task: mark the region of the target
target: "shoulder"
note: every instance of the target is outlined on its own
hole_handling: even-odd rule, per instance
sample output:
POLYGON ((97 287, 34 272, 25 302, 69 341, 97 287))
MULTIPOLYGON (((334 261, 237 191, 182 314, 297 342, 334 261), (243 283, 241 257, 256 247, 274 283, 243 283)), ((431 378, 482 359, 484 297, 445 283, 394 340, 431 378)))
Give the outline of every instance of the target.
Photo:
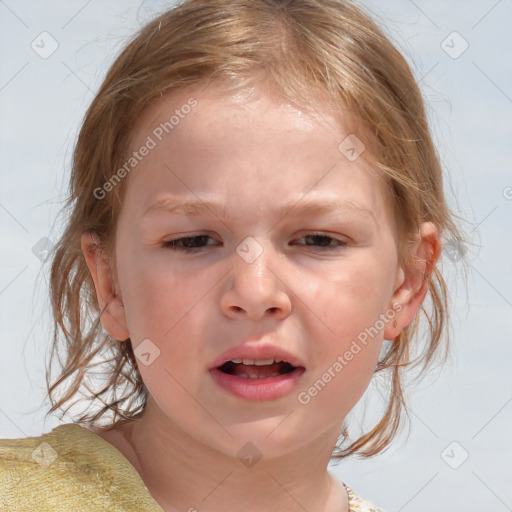
POLYGON ((151 497, 135 469, 117 449, 92 432, 77 424, 70 423, 58 426, 51 431, 40 436, 17 439, 0 439, 0 510, 9 510, 21 512, 36 510, 41 512, 79 510, 85 512, 100 510, 117 510, 134 511, 143 509, 150 511, 161 512, 161 509, 151 497))
POLYGON ((370 502, 365 500, 361 498, 349 487, 345 484, 343 484, 346 490, 348 495, 350 508, 349 512, 384 512, 383 510, 377 507, 370 502))

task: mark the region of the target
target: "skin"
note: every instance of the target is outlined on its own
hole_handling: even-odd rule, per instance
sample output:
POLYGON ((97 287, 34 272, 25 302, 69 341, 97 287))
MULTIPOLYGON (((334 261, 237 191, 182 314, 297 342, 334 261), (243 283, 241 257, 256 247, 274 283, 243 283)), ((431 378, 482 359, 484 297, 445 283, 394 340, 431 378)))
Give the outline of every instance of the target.
POLYGON ((163 510, 236 511, 242 505, 245 511, 348 511, 346 490, 326 470, 344 419, 367 388, 377 363, 383 339, 394 339, 416 316, 429 286, 425 276, 440 255, 439 232, 432 223, 422 223, 410 249, 414 263, 409 269, 399 266, 396 221, 384 178, 360 157, 351 163, 337 147, 349 134, 341 117, 333 117, 326 108, 307 113, 265 93, 246 101, 239 96, 224 96, 221 90, 190 88, 164 96, 146 110, 133 131, 132 148, 140 148, 157 125, 193 96, 199 103, 130 173, 116 232, 115 253, 111 258, 97 250, 92 233, 83 233, 82 246, 97 291, 103 327, 117 340, 131 340, 134 350, 147 338, 161 353, 148 365, 137 363, 151 397, 142 418, 117 431, 90 429, 118 448, 133 465, 163 510), (277 344, 304 360, 306 370, 294 391, 275 400, 252 402, 231 395, 214 383, 207 369, 214 358, 247 339, 277 344), (399 302, 402 310, 346 364, 306 406, 298 402, 298 394, 312 386, 350 346, 360 333, 394 305, 399 302), (170 212, 161 207, 143 215, 159 198, 170 197, 220 202, 220 210, 199 215, 170 212), (326 202, 334 198, 359 204, 367 213, 351 210, 298 214, 298 207, 308 201, 326 202), (247 263, 235 250, 247 236, 253 237, 264 251, 253 263, 247 263), (187 253, 163 246, 165 241, 202 235, 210 236, 187 253), (242 465, 236 454, 248 441, 257 447, 263 457, 251 468, 242 465), (324 243, 310 234, 330 236, 330 248, 320 246, 324 243))

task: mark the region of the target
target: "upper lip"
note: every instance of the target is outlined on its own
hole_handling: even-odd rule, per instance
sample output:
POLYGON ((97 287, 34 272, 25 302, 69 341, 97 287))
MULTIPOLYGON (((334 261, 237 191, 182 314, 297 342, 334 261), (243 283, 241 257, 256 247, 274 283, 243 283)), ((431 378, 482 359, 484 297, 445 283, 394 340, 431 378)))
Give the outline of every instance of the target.
POLYGON ((213 369, 222 365, 228 361, 236 359, 259 360, 265 360, 273 358, 284 361, 295 367, 304 367, 304 364, 299 357, 294 355, 278 346, 270 344, 255 344, 243 343, 224 352, 213 360, 208 369, 213 369))

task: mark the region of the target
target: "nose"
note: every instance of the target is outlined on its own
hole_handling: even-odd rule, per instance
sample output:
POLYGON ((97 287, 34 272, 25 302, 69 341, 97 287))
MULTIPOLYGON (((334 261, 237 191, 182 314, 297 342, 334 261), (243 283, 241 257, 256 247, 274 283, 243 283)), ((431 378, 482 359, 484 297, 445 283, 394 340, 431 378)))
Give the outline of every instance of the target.
POLYGON ((286 285, 286 278, 280 269, 279 261, 282 261, 269 244, 264 246, 253 239, 249 243, 250 249, 254 254, 256 243, 261 253, 253 260, 245 257, 242 244, 238 247, 239 251, 232 255, 233 265, 221 298, 221 308, 225 316, 233 319, 244 317, 254 320, 260 320, 267 316, 276 319, 284 319, 291 313, 291 301, 290 292, 286 285))

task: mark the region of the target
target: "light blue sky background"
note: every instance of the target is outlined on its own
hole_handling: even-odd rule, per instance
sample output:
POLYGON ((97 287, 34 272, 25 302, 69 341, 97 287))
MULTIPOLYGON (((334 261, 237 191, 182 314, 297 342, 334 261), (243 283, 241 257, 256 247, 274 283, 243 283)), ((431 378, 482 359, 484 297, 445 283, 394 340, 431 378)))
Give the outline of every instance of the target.
MULTIPOLYGON (((428 379, 408 392, 412 407, 410 436, 402 435, 386 453, 369 460, 347 460, 332 468, 337 477, 388 512, 512 510, 512 443, 510 435, 512 424, 512 271, 512 168, 512 0, 484 0, 464 1, 411 0, 367 1, 361 3, 371 9, 406 55, 421 82, 439 151, 447 174, 447 194, 454 209, 467 220, 466 228, 474 244, 466 249, 470 266, 466 282, 457 263, 445 258, 444 268, 453 293, 452 360, 436 379, 428 379)), ((83 0, 55 1, 0 0, 0 156, 1 160, 0 217, 1 232, 0 317, 2 329, 0 367, 0 437, 20 437, 45 433, 61 421, 43 422, 44 408, 38 408, 45 395, 44 359, 51 336, 46 291, 49 264, 42 264, 32 249, 44 236, 55 242, 60 225, 53 225, 66 188, 72 147, 84 113, 113 58, 130 33, 170 2, 130 0, 116 1, 83 0), (44 60, 30 47, 33 40, 45 30, 59 43, 55 52, 44 60)))

